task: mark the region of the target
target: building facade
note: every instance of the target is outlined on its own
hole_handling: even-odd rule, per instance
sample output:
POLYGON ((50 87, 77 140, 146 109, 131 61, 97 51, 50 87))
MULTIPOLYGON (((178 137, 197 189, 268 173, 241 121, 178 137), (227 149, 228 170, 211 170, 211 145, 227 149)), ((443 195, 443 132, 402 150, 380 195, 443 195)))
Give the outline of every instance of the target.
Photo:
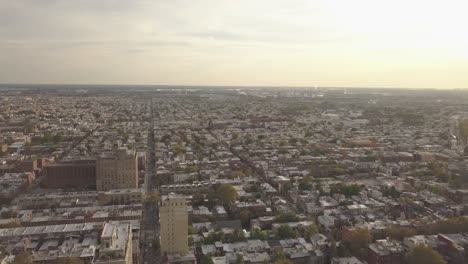
POLYGON ((99 256, 93 263, 99 263, 128 264, 133 264, 132 247, 132 236, 131 225, 127 223, 109 223, 111 222, 105 224, 100 238, 101 242, 101 246, 99 256))
POLYGON ((121 204, 119 205, 126 204, 139 204, 143 202, 143 194, 141 189, 114 189, 116 190, 103 191, 99 192, 98 197, 98 205, 121 204))
POLYGON ((160 210, 160 233, 161 255, 168 255, 177 254, 184 255, 188 253, 188 216, 186 200, 184 196, 173 194, 175 193, 171 193, 166 196, 162 196, 160 210))
POLYGON ((138 188, 138 165, 137 156, 135 151, 128 150, 125 148, 119 148, 118 150, 112 153, 100 156, 96 159, 96 186, 98 191, 106 191, 114 189, 133 189, 138 188))
POLYGON ((57 163, 50 164, 46 164, 43 171, 44 175, 45 183, 48 188, 95 188, 96 182, 96 160, 76 160, 74 161, 69 161, 57 163))

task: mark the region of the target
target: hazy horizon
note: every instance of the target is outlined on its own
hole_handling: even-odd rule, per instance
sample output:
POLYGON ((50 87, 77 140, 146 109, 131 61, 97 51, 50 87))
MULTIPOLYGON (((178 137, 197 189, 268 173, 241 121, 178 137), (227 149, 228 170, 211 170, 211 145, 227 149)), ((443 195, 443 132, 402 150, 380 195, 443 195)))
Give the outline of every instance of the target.
POLYGON ((0 1, 0 83, 7 84, 106 85, 125 85, 269 87, 398 88, 434 88, 461 89, 468 88, 468 35, 464 27, 468 22, 468 17, 464 15, 468 2, 459 0, 442 1, 381 1, 361 0, 350 2, 334 0, 296 0, 288 1, 272 0, 238 1, 216 0, 187 1, 183 0, 163 1, 85 0, 81 1, 33 0, 0 1))

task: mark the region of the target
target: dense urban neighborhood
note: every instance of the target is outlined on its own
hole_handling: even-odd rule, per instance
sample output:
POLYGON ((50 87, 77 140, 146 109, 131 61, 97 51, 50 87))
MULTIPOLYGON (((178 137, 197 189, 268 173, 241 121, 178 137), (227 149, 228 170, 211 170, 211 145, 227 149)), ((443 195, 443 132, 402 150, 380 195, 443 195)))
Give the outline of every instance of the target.
POLYGON ((463 264, 468 262, 468 90, 410 90, 388 89, 196 87, 160 86, 119 86, 1 85, 0 90, 0 264, 143 264, 166 263, 236 264, 245 263, 344 264, 391 264, 406 263, 463 264))

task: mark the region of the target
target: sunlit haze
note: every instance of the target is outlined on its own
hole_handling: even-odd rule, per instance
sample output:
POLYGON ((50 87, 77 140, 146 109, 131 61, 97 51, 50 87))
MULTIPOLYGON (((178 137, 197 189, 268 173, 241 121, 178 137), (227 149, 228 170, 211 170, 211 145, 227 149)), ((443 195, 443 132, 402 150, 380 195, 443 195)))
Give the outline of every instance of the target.
POLYGON ((99 0, 62 1, 57 0, 0 0, 0 83, 158 84, 213 85, 307 86, 442 88, 468 88, 468 15, 468 0, 437 1, 433 0, 389 1, 361 0, 236 0, 165 0, 161 1, 99 0))

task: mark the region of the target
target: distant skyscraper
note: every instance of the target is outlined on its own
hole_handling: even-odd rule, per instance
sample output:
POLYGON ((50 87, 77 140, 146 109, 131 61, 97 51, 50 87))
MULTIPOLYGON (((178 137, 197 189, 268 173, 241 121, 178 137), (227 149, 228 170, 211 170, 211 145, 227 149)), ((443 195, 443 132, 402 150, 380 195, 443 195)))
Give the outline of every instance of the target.
POLYGON ((184 196, 178 195, 173 193, 162 197, 160 209, 160 237, 161 251, 162 255, 169 254, 167 255, 176 254, 184 255, 188 253, 188 216, 186 200, 184 196))
POLYGON ((128 150, 125 148, 120 148, 115 152, 99 156, 96 161, 96 186, 98 191, 105 191, 113 189, 131 189, 138 188, 138 165, 136 153, 137 152, 128 150))

